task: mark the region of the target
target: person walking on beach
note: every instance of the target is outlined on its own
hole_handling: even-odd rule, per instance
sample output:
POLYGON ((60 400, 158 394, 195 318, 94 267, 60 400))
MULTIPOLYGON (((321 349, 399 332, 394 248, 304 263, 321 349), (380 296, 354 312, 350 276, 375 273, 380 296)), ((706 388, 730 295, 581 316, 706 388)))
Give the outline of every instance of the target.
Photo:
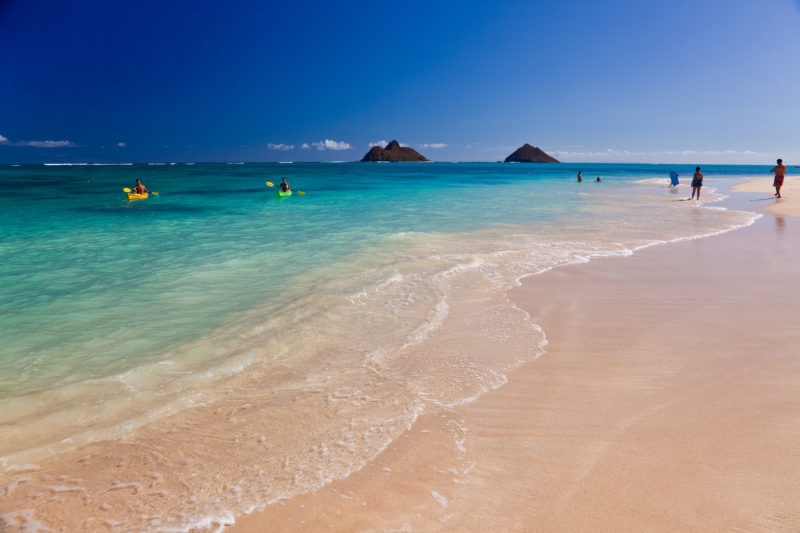
POLYGON ((136 179, 136 184, 133 189, 133 193, 138 194, 143 194, 148 193, 148 192, 145 186, 141 183, 141 179, 136 179))
POLYGON ((692 195, 691 199, 695 199, 695 194, 697 200, 699 200, 703 179, 703 175, 699 166, 697 166, 691 183, 692 191, 692 195))
POLYGON ((577 180, 578 182, 582 182, 582 175, 580 170, 577 175, 577 180))
POLYGON ((774 197, 781 198, 780 190, 783 184, 786 171, 786 167, 782 164, 782 159, 777 159, 777 165, 769 171, 775 174, 773 185, 776 191, 774 197))
POLYGON ((283 192, 288 192, 291 190, 289 185, 285 177, 284 177, 279 185, 280 190, 283 192))

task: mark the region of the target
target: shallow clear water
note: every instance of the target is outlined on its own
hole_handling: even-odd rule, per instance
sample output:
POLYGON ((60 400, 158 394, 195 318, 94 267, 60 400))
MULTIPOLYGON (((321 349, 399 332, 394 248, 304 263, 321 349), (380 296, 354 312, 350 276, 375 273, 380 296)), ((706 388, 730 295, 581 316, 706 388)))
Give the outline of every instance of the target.
POLYGON ((0 328, 5 332, 0 362, 9 371, 0 376, 0 398, 46 388, 62 382, 117 372, 158 357, 165 351, 229 320, 235 315, 281 295, 311 269, 320 268, 381 243, 389 236, 405 233, 449 233, 491 228, 502 224, 558 223, 580 226, 598 216, 597 195, 624 194, 619 189, 631 179, 666 176, 667 167, 616 165, 582 168, 587 179, 602 173, 603 184, 582 183, 592 196, 576 194, 575 168, 551 165, 451 164, 370 165, 360 164, 226 165, 187 166, 50 166, 0 167, 0 305, 0 328), (274 197, 263 181, 278 181, 281 175, 308 195, 281 200, 274 197), (138 177, 161 196, 130 203, 121 191, 138 177))
MULTIPOLYGON (((284 485, 271 478, 269 497, 254 483, 250 494, 225 508, 235 512, 314 487, 357 466, 380 450, 427 405, 447 406, 466 401, 504 382, 504 371, 539 354, 544 335, 504 298, 504 291, 523 276, 600 255, 621 254, 655 243, 710 234, 751 222, 753 215, 685 202, 686 183, 677 192, 666 187, 669 169, 690 177, 692 167, 645 165, 390 164, 245 164, 0 167, 0 332, 0 367, 0 459, 16 464, 94 441, 131 435, 136 428, 189 409, 225 401, 236 411, 254 404, 250 386, 274 395, 241 431, 258 431, 261 422, 287 416, 308 417, 307 435, 333 434, 346 452, 312 460, 302 454, 296 459, 319 470, 316 478, 284 485), (138 178, 160 195, 129 203, 122 191, 138 178), (264 183, 284 177, 303 194, 280 200, 264 183), (468 353, 451 354, 447 348, 470 336, 468 353), (336 410, 336 418, 310 416, 325 409, 336 410), (578 185, 574 176, 580 168, 586 181, 578 185)), ((767 167, 707 167, 704 200, 713 201, 714 182, 731 176, 764 175, 767 167)))

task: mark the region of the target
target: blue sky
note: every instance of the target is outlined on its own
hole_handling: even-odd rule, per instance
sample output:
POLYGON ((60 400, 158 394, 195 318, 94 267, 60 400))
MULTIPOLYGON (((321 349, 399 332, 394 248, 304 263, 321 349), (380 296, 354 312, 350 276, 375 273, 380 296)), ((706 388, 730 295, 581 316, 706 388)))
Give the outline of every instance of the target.
POLYGON ((724 163, 772 163, 777 156, 800 164, 800 0, 559 1, 361 2, 206 2, 0 0, 0 163, 51 162, 357 160, 375 143, 395 138, 437 161, 496 161, 527 141, 566 161, 724 163))

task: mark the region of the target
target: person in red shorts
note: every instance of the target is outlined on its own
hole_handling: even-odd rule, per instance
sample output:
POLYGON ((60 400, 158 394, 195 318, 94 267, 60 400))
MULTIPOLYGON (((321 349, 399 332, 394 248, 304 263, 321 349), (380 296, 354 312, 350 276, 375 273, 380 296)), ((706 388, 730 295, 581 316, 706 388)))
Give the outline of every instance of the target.
POLYGON ((777 159, 777 165, 769 171, 775 173, 773 184, 776 190, 775 196, 778 198, 781 198, 780 190, 783 184, 784 178, 786 172, 786 168, 783 164, 781 159, 777 159))

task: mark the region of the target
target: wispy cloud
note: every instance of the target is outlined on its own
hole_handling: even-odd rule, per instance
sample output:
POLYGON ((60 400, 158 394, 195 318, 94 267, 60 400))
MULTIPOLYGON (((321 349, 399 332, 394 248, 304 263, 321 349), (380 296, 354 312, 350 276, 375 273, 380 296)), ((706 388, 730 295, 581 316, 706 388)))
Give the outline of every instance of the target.
POLYGON ((310 145, 309 144, 304 142, 301 146, 301 149, 310 149, 310 145))
POLYGON ((420 145, 421 148, 425 148, 436 149, 444 148, 448 146, 448 144, 444 143, 425 143, 420 145))
POLYGON ((123 142, 118 142, 117 145, 119 147, 126 147, 127 145, 127 143, 123 142))
POLYGON ((76 147, 79 145, 69 140, 53 140, 11 141, 6 137, 0 134, 0 145, 9 146, 18 146, 42 148, 67 148, 76 147))
POLYGON ((327 140, 312 143, 312 145, 321 151, 324 150, 347 150, 353 148, 349 143, 342 141, 336 141, 329 139, 325 139, 327 140))
POLYGON ((294 145, 279 143, 280 144, 268 143, 268 148, 272 150, 287 151, 294 149, 294 145))
POLYGON ((634 162, 700 162, 712 163, 717 162, 723 163, 734 162, 748 163, 768 156, 768 154, 752 150, 736 150, 732 149, 712 150, 666 150, 642 151, 610 148, 603 151, 548 150, 547 152, 562 160, 581 161, 634 162))
POLYGON ((54 148, 75 147, 79 145, 71 141, 65 140, 22 141, 11 142, 4 136, 0 135, 0 144, 10 146, 22 146, 42 148, 54 148))
POLYGON ((385 148, 388 143, 388 142, 384 140, 380 140, 376 142, 367 143, 369 147, 373 147, 378 146, 382 148, 385 148))
POLYGON ((75 147, 78 145, 68 140, 45 140, 41 141, 21 141, 13 144, 20 146, 27 146, 41 148, 54 148, 75 147))
POLYGON ((548 152, 554 154, 565 157, 589 157, 608 158, 625 157, 648 156, 652 157, 663 156, 709 156, 732 155, 743 155, 747 156, 760 155, 760 153, 752 150, 678 150, 656 151, 637 151, 614 149, 608 149, 604 151, 561 151, 555 150, 548 152))
POLYGON ((573 151, 569 150, 561 151, 557 150, 549 151, 548 153, 564 158, 579 158, 583 157, 594 158, 608 158, 625 157, 641 155, 653 156, 658 155, 654 152, 635 152, 627 150, 608 149, 605 151, 573 151))

